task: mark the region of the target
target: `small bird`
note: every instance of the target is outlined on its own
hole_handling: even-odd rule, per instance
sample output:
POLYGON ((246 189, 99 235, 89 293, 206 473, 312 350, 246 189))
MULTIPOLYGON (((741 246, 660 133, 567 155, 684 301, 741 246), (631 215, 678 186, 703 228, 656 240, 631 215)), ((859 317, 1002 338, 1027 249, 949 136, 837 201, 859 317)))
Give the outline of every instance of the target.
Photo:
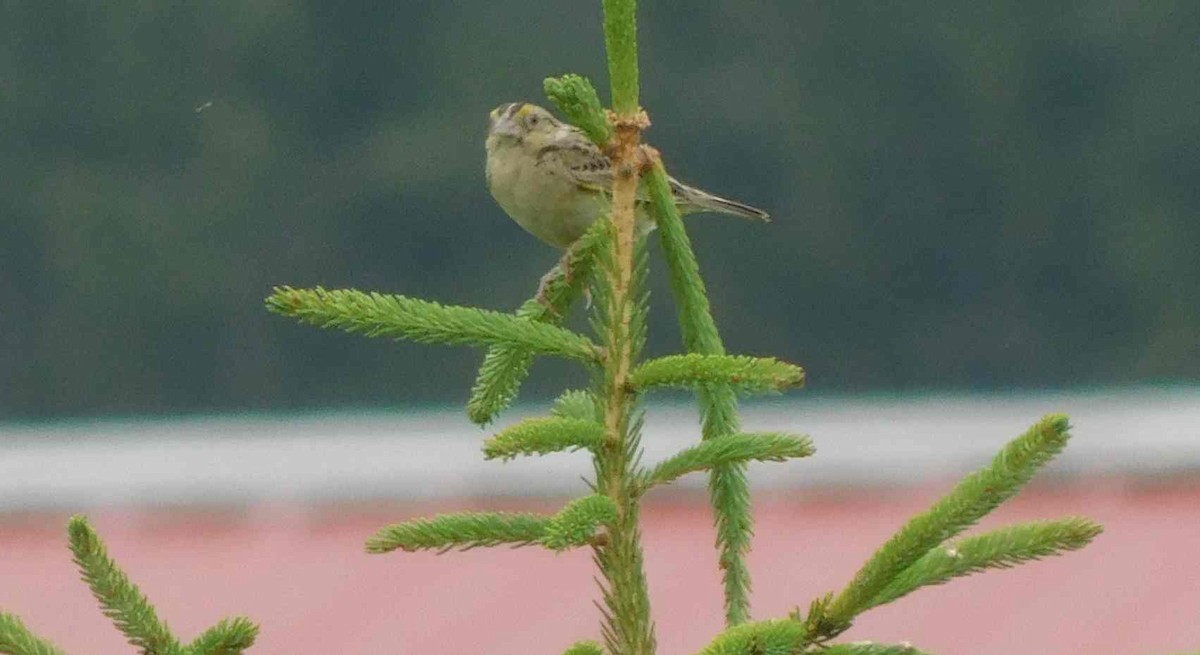
MULTIPOLYGON (((491 112, 486 148, 487 153, 486 174, 489 189, 500 206, 524 229, 544 242, 564 250, 581 237, 594 220, 609 211, 613 172, 612 162, 581 129, 560 121, 544 108, 529 103, 518 102, 501 105, 491 112)), ((686 185, 671 177, 670 182, 676 203, 682 214, 708 211, 764 221, 770 220, 766 212, 686 185)), ((639 230, 643 235, 655 225, 646 212, 650 196, 639 188, 637 214, 639 230)))

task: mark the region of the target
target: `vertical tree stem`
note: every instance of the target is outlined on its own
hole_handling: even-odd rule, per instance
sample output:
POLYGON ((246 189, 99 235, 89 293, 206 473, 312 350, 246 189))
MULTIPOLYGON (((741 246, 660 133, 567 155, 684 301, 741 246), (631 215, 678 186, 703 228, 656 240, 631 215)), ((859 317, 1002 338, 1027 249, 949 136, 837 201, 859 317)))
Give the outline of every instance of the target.
POLYGON ((598 550, 597 559, 606 582, 605 601, 607 606, 605 634, 613 655, 651 655, 655 647, 650 620, 638 521, 638 499, 632 490, 634 460, 638 447, 630 422, 634 400, 627 383, 635 355, 632 334, 634 303, 634 204, 638 178, 636 168, 631 162, 636 158, 639 129, 619 126, 612 154, 617 172, 613 184, 612 219, 614 238, 610 239, 608 266, 604 267, 608 289, 607 313, 604 317, 605 341, 607 349, 603 382, 606 447, 597 453, 597 491, 610 496, 618 509, 617 519, 608 526, 608 543, 598 550))
POLYGON ((608 544, 598 547, 596 558, 605 580, 604 598, 606 607, 604 631, 611 655, 652 655, 655 649, 640 539, 638 497, 633 491, 633 476, 638 450, 636 428, 630 425, 634 399, 626 383, 637 353, 637 336, 633 334, 635 303, 635 205, 639 176, 639 145, 643 119, 639 121, 636 36, 636 2, 632 0, 604 0, 605 32, 615 112, 615 136, 609 147, 615 171, 612 193, 612 221, 614 234, 607 268, 608 301, 605 321, 607 353, 603 380, 606 445, 597 455, 597 491, 611 497, 618 509, 618 516, 608 527, 608 544))

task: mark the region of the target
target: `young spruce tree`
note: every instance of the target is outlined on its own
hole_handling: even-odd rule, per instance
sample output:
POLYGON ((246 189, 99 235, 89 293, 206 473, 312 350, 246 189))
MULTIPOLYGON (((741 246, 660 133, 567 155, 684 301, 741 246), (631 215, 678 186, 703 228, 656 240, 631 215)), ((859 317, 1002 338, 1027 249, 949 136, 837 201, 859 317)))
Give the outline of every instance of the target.
MULTIPOLYGON (((592 372, 591 388, 564 392, 548 417, 523 420, 486 441, 483 454, 489 459, 585 450, 595 464, 589 492, 550 515, 485 512, 442 515, 386 526, 366 541, 367 552, 437 550, 504 545, 537 545, 553 551, 590 547, 602 582, 601 632, 605 644, 582 640, 566 649, 571 655, 649 655, 655 652, 655 637, 643 564, 638 511, 644 494, 692 472, 707 472, 723 582, 726 623, 701 655, 785 655, 819 651, 828 655, 894 655, 922 653, 912 646, 833 642, 862 612, 898 599, 920 588, 991 568, 1001 568, 1083 547, 1102 529, 1083 517, 1028 523, 951 541, 1016 492, 1067 443, 1067 417, 1048 415, 1001 450, 990 465, 969 476, 885 543, 842 590, 821 595, 788 616, 751 622, 747 559, 753 523, 745 467, 750 461, 780 461, 814 454, 810 439, 799 434, 742 432, 738 417, 738 395, 779 392, 803 384, 800 367, 770 358, 727 354, 713 319, 694 253, 674 202, 661 156, 640 141, 649 120, 639 104, 635 0, 603 0, 613 110, 605 112, 591 83, 575 74, 546 80, 545 92, 569 120, 580 127, 611 156, 616 174, 611 191, 611 216, 601 217, 571 249, 539 295, 512 314, 355 290, 277 288, 267 300, 268 309, 314 325, 377 336, 488 348, 467 409, 472 420, 485 426, 512 402, 536 355, 571 358, 592 372), (667 266, 686 353, 644 361, 646 260, 633 222, 639 184, 644 189, 667 266), (694 389, 703 416, 696 445, 650 467, 640 463, 641 399, 652 390, 669 387, 694 389), (587 287, 591 289, 594 338, 563 328, 560 322, 587 287)), ((253 644, 258 628, 244 617, 221 621, 186 645, 177 639, 146 599, 113 562, 86 519, 75 516, 68 527, 72 552, 103 610, 139 652, 149 655, 237 655, 253 644)), ((0 653, 11 655, 61 655, 53 645, 29 632, 16 616, 0 613, 0 653)))
POLYGON ((367 541, 368 552, 536 544, 551 550, 591 547, 602 580, 602 646, 581 641, 567 652, 649 655, 656 650, 639 530, 639 505, 645 493, 693 471, 709 472, 727 627, 703 652, 713 655, 797 653, 824 646, 832 654, 918 653, 912 647, 830 643, 863 611, 898 598, 918 588, 991 567, 1004 567, 1083 546, 1101 531, 1098 525, 1080 518, 1015 526, 950 544, 946 543, 1010 496, 1066 444, 1067 419, 1049 415, 1002 451, 991 466, 969 477, 929 511, 915 518, 874 555, 844 590, 812 600, 805 613, 750 623, 748 554, 753 522, 745 468, 749 461, 781 461, 814 453, 806 435, 741 432, 736 406, 739 394, 779 392, 803 384, 802 368, 771 358, 727 354, 713 319, 694 253, 674 202, 661 156, 640 141, 649 120, 639 104, 635 0, 604 0, 605 29, 613 107, 606 113, 589 81, 574 74, 545 80, 545 91, 562 113, 610 155, 616 173, 611 191, 611 216, 601 217, 571 249, 538 298, 529 300, 512 315, 468 307, 450 307, 400 296, 344 290, 278 288, 267 302, 272 310, 318 326, 424 342, 474 345, 488 348, 467 409, 472 420, 486 426, 513 400, 535 355, 556 355, 576 360, 593 372, 590 390, 564 392, 549 416, 521 421, 485 442, 484 457, 504 459, 564 451, 587 451, 595 463, 590 492, 549 516, 484 512, 443 515, 387 526, 367 541), (642 361, 647 300, 642 290, 647 265, 634 223, 639 184, 643 187, 667 266, 686 353, 642 361), (697 445, 649 468, 641 464, 639 400, 652 390, 668 387, 694 389, 703 417, 697 445), (561 321, 587 284, 592 291, 594 339, 562 328, 561 321))

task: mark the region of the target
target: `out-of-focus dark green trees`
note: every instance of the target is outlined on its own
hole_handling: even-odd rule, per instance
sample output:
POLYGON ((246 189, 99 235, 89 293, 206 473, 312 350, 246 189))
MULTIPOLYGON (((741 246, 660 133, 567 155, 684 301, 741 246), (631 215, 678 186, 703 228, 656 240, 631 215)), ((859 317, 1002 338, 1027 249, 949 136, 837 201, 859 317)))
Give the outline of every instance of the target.
MULTIPOLYGON (((393 2, 362 9, 313 0, 170 2, 15 0, 0 10, 0 418, 380 403, 417 399, 460 402, 480 357, 398 344, 384 357, 374 345, 273 320, 260 311, 260 297, 275 283, 366 287, 512 310, 558 255, 523 233, 490 201, 482 180, 482 139, 488 110, 503 101, 540 98, 538 62, 604 80, 595 2, 393 2)), ((646 1, 642 8, 645 101, 658 122, 646 136, 672 154, 671 169, 684 179, 769 209, 777 221, 754 229, 717 217, 691 218, 718 319, 733 351, 770 352, 806 363, 814 391, 1156 382, 1200 379, 1200 54, 1191 25, 1200 24, 1200 6, 1193 2, 959 3, 724 1, 694 5, 646 1), (680 35, 717 34, 698 42, 680 35)), ((536 375, 526 397, 561 388, 562 380, 536 375)), ((673 317, 659 314, 651 334, 672 334, 673 317)))

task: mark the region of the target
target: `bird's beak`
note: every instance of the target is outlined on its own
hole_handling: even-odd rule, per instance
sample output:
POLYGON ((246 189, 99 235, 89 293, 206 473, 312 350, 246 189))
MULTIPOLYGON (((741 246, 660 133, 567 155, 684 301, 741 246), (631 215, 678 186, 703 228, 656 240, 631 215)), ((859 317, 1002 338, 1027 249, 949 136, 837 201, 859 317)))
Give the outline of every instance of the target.
POLYGON ((518 136, 519 134, 510 118, 517 108, 521 103, 507 103, 492 110, 489 116, 489 133, 513 136, 518 136))

